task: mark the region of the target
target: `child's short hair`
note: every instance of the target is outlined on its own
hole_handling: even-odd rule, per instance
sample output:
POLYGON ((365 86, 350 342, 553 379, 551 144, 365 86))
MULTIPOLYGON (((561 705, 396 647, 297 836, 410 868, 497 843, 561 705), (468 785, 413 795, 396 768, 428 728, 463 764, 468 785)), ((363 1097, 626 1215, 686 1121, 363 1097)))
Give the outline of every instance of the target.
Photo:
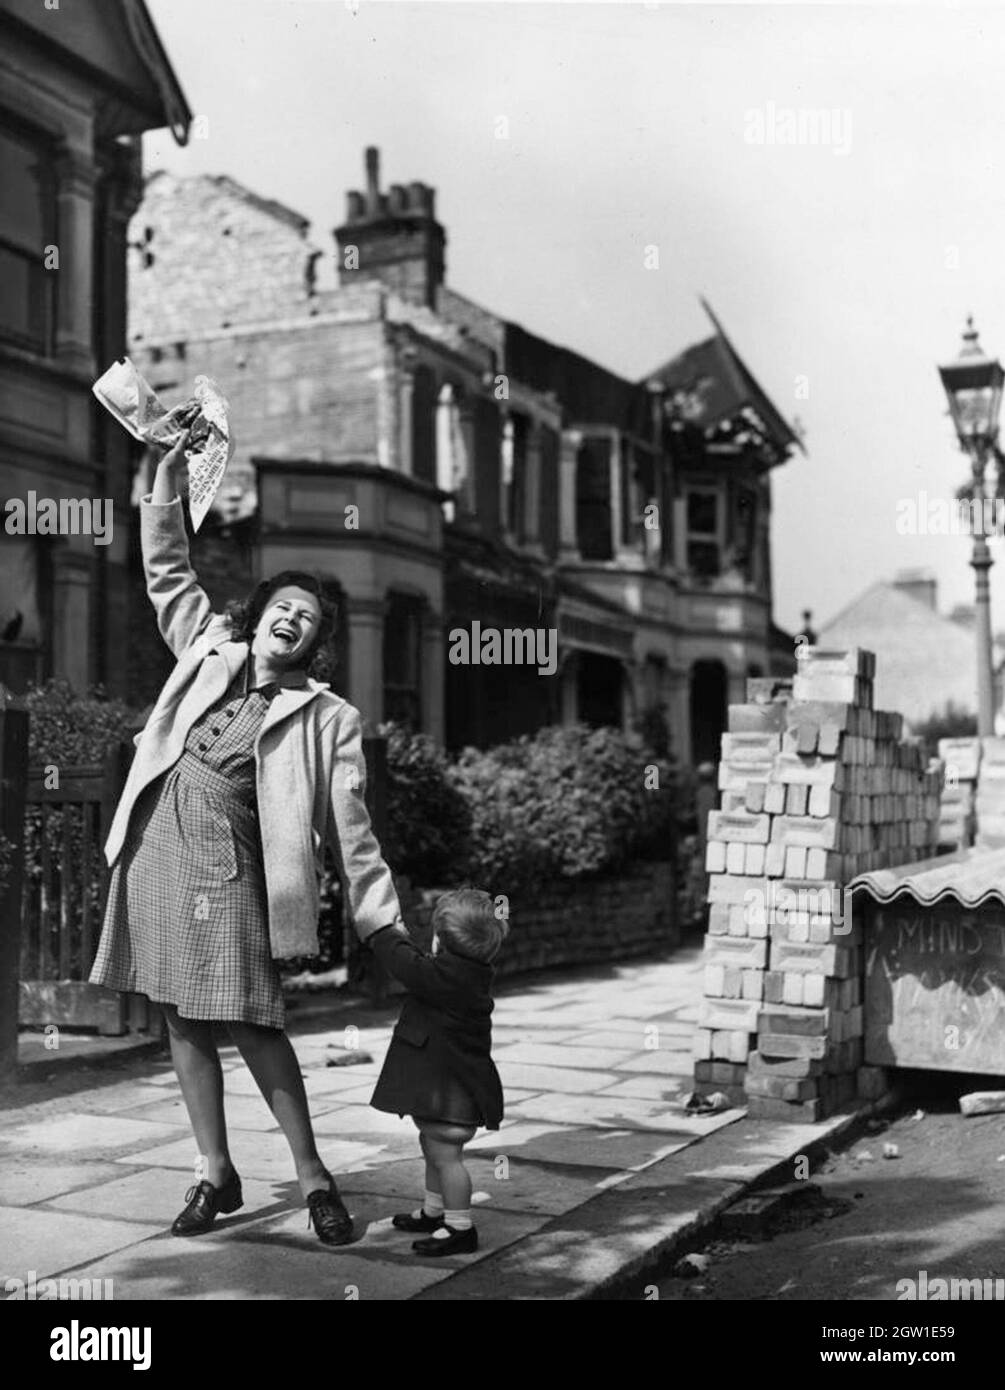
POLYGON ((497 954, 509 930, 508 921, 496 917, 493 900, 487 892, 472 888, 460 888, 444 893, 436 902, 432 916, 432 926, 443 943, 456 954, 489 963, 497 954))

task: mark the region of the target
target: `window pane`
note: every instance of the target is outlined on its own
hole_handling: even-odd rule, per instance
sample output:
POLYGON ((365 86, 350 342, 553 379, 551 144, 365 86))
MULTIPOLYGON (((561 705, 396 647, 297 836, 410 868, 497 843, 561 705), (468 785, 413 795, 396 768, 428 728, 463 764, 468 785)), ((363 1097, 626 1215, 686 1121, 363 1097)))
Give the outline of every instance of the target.
POLYGON ((417 605, 411 600, 392 599, 385 620, 384 665, 385 683, 390 686, 417 688, 419 683, 419 663, 420 619, 417 605))
POLYGON ((42 263, 0 247, 0 331, 22 342, 41 348, 45 347, 45 327, 50 286, 42 263))
POLYGON ((719 576, 720 571, 719 546, 713 542, 695 541, 689 541, 687 550, 688 560, 688 568, 697 576, 707 578, 719 576))
POLYGON ((0 528, 0 642, 38 643, 42 635, 38 573, 38 552, 34 538, 10 536, 0 528))
POLYGON ((0 135, 0 188, 3 192, 0 202, 0 236, 29 252, 41 256, 45 239, 41 192, 36 170, 39 166, 39 152, 7 135, 0 135))
POLYGON ((687 508, 688 532, 717 536, 718 526, 718 494, 710 492, 700 492, 692 491, 688 493, 687 508))

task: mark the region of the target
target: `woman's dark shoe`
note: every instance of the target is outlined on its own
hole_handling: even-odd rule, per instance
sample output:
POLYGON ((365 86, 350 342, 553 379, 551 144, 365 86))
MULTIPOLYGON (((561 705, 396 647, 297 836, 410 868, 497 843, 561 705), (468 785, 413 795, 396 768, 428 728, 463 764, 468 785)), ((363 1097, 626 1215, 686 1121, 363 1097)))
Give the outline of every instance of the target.
POLYGON ((186 1192, 186 1206, 171 1226, 172 1234, 179 1236, 192 1236, 201 1234, 210 1229, 218 1213, 232 1213, 243 1206, 241 1182, 236 1170, 232 1168, 230 1176, 222 1186, 216 1188, 207 1180, 203 1180, 186 1192))
POLYGON ((396 1229, 412 1233, 429 1233, 440 1228, 444 1223, 442 1215, 429 1215, 423 1210, 419 1216, 409 1213, 395 1215, 392 1219, 392 1225, 396 1229))
POLYGON ((351 1241, 354 1233, 352 1220, 338 1192, 334 1179, 328 1174, 328 1189, 318 1189, 308 1194, 306 1200, 308 1208, 308 1226, 313 1226, 322 1243, 332 1246, 342 1245, 351 1241))
POLYGON ((444 1224, 443 1228, 450 1233, 445 1237, 431 1237, 413 1242, 412 1249, 419 1255, 436 1257, 457 1254, 474 1253, 478 1248, 477 1231, 473 1226, 465 1230, 457 1230, 444 1224))

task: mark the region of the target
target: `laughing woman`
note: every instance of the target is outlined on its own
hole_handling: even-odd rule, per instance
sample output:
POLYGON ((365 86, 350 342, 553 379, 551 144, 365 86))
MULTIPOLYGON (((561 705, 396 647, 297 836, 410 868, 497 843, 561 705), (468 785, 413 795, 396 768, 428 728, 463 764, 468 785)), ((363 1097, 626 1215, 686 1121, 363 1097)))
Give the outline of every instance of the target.
POLYGON ((224 1022, 289 1143, 309 1219, 322 1243, 338 1246, 352 1238, 352 1221, 316 1148, 300 1066, 284 1030, 284 1003, 275 959, 316 954, 320 875, 326 841, 338 852, 356 932, 363 940, 401 918, 392 878, 373 835, 363 796, 365 774, 359 713, 311 675, 332 633, 335 617, 311 575, 288 571, 258 585, 246 602, 215 615, 190 565, 176 471, 185 463, 183 438, 158 464, 152 493, 141 502, 141 536, 147 587, 162 635, 178 660, 143 731, 105 848, 111 875, 103 932, 90 980, 117 990, 140 992, 162 1005, 167 1018, 173 1062, 205 1168, 171 1228, 176 1235, 196 1235, 210 1228, 217 1214, 243 1206, 241 1184, 228 1150, 222 1074, 213 1025, 224 1022))

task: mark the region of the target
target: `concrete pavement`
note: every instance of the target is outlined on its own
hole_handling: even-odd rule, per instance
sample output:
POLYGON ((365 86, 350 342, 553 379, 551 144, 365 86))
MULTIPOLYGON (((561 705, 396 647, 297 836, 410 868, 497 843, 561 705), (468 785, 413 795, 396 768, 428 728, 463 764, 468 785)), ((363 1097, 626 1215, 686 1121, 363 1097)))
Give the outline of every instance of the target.
POLYGON ((141 1057, 101 1077, 89 1073, 79 1091, 0 1112, 0 1278, 58 1277, 114 1280, 114 1299, 574 1298, 602 1296, 683 1240, 756 1181, 848 1125, 847 1117, 810 1126, 747 1120, 740 1109, 701 1119, 685 1115, 682 1102, 690 1089, 692 1032, 701 991, 701 950, 693 945, 668 958, 508 985, 498 998, 494 1024, 495 1054, 506 1092, 506 1119, 499 1133, 483 1132, 470 1148, 480 1249, 476 1256, 420 1260, 389 1218, 416 1204, 423 1190, 423 1167, 412 1122, 376 1112, 368 1103, 397 1012, 319 1003, 291 1013, 290 1030, 302 1066, 323 1158, 334 1174, 357 1223, 358 1241, 346 1248, 326 1250, 309 1229, 284 1138, 235 1050, 222 1051, 233 1159, 243 1179, 245 1206, 202 1237, 183 1241, 166 1232, 193 1178, 196 1150, 168 1059, 141 1057), (330 1045, 371 1053, 372 1060, 348 1067, 326 1067, 330 1045))

